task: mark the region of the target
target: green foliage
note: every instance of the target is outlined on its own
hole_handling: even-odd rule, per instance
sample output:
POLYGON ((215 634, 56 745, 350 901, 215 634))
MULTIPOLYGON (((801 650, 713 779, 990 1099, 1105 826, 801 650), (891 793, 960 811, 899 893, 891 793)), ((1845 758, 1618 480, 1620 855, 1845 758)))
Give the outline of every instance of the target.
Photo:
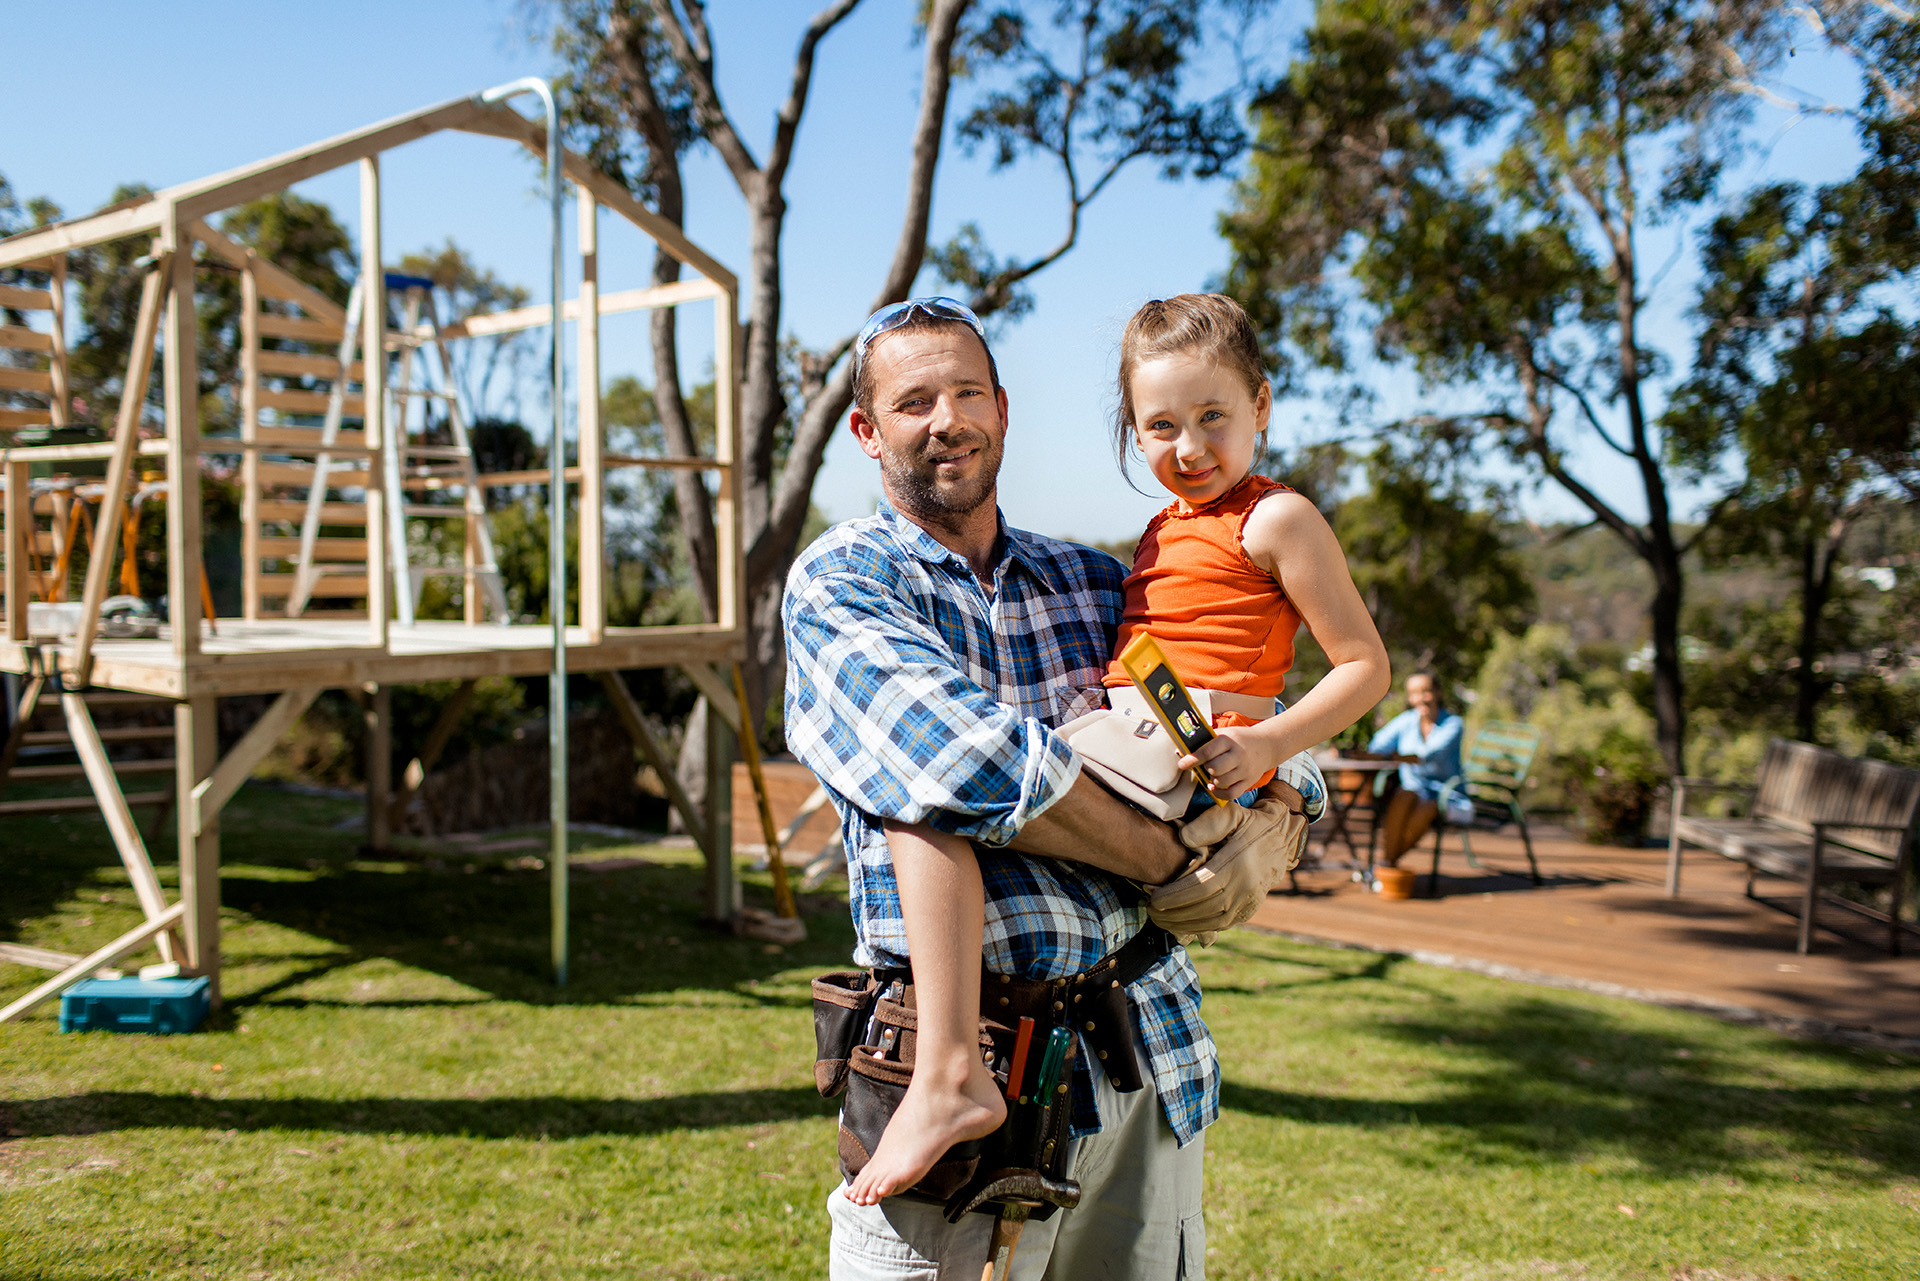
POLYGON ((1402 424, 1449 448, 1497 449, 1567 491, 1652 569, 1655 700, 1663 755, 1678 768, 1685 746, 1683 676, 1677 653, 1683 578, 1657 427, 1646 419, 1642 388, 1663 362, 1644 347, 1638 324, 1645 288, 1634 239, 1645 222, 1676 217, 1712 196, 1721 163, 1735 149, 1746 99, 1732 82, 1732 67, 1763 71, 1781 49, 1782 15, 1764 0, 1428 0, 1414 4, 1336 0, 1320 5, 1293 68, 1258 104, 1255 158, 1221 227, 1234 254, 1225 285, 1255 314, 1283 389, 1299 389, 1314 369, 1349 376, 1353 337, 1364 332, 1377 354, 1466 399, 1464 409, 1415 414, 1402 424), (1637 522, 1576 473, 1571 439, 1583 433, 1632 462, 1649 518, 1637 522))
MULTIPOLYGON (((539 366, 544 348, 535 337, 540 331, 525 330, 466 339, 450 345, 451 375, 469 419, 513 419, 519 415, 519 391, 525 376, 539 366)), ((407 254, 398 262, 397 271, 433 280, 437 323, 445 325, 479 315, 525 307, 531 295, 524 286, 508 283, 474 261, 470 254, 448 237, 440 249, 407 254)))
POLYGON ((1530 777, 1525 803, 1530 810, 1575 811, 1590 831, 1611 835, 1621 813, 1632 814, 1636 788, 1648 788, 1665 779, 1664 767, 1649 780, 1644 766, 1653 756, 1653 720, 1633 694, 1623 647, 1605 642, 1575 643, 1564 627, 1536 624, 1520 634, 1499 636, 1474 683, 1468 722, 1469 735, 1481 724, 1497 720, 1527 722, 1543 732, 1542 750, 1530 777))
MULTIPOLYGON (((1524 564, 1511 545, 1498 505, 1476 506, 1455 470, 1384 442, 1361 459, 1339 444, 1322 444, 1289 456, 1271 452, 1258 461, 1261 469, 1301 491, 1327 514, 1360 592, 1400 674, 1429 669, 1450 685, 1471 680, 1499 633, 1524 626, 1536 598, 1524 564), (1357 468, 1366 484, 1343 498, 1348 477, 1357 468)), ((1312 680, 1325 672, 1324 656, 1302 639, 1303 662, 1296 666, 1302 680, 1312 680)))

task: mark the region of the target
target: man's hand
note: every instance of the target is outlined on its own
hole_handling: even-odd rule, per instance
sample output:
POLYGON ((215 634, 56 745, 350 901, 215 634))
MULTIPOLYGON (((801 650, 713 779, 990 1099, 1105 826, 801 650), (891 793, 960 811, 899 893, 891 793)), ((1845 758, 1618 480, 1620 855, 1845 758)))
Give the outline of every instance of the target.
POLYGON ((1237 805, 1216 806, 1189 822, 1175 825, 1180 843, 1200 856, 1184 875, 1152 891, 1148 907, 1150 918, 1184 942, 1199 938, 1210 944, 1212 935, 1249 919, 1283 875, 1297 863, 1306 839, 1307 823, 1297 809, 1275 795, 1265 794, 1251 810, 1237 805))
POLYGON ((1020 852, 1086 864, 1144 884, 1157 885, 1178 875, 1191 856, 1177 840, 1169 825, 1151 817, 1110 792, 1088 772, 1083 772, 1064 796, 1026 823, 1008 847, 1020 852))

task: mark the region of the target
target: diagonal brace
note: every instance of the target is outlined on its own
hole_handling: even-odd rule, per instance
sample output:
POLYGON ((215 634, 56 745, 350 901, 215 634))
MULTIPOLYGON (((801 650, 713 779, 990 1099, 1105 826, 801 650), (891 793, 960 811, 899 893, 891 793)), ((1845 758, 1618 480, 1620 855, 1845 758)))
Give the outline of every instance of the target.
MULTIPOLYGON (((128 872, 144 915, 150 924, 168 911, 166 900, 141 837, 83 696, 75 691, 63 690, 60 696, 69 731, 118 852, 128 872)), ((163 933, 157 939, 162 962, 176 961, 171 936, 163 933)))
POLYGON ((283 735, 300 717, 321 691, 321 687, 309 686, 288 690, 278 698, 206 778, 193 787, 191 799, 195 835, 204 834, 217 819, 221 810, 283 735))
POLYGON ((629 736, 660 779, 668 794, 669 801, 680 816, 683 824, 701 849, 711 851, 712 847, 708 825, 682 787, 673 766, 642 717, 639 706, 617 672, 602 672, 596 674, 629 736))

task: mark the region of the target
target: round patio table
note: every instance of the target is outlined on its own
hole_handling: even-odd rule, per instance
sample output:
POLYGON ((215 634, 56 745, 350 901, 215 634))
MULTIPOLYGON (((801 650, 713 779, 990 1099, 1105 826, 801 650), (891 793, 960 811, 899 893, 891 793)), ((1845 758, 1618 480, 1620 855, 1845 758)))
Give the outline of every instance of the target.
POLYGON ((1323 855, 1329 854, 1336 838, 1346 845, 1349 855, 1346 865, 1354 870, 1357 880, 1371 875, 1379 811, 1372 803, 1376 777, 1385 771, 1394 770, 1419 758, 1400 756, 1351 756, 1334 753, 1314 758, 1328 784, 1328 825, 1322 838, 1323 855), (1364 810, 1367 824, 1365 857, 1361 857, 1350 826, 1358 818, 1354 810, 1364 810))

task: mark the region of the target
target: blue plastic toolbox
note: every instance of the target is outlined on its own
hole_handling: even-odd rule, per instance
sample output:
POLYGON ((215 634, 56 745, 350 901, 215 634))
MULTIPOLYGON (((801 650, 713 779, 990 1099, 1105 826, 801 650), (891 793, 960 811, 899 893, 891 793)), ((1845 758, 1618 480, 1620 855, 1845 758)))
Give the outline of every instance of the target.
POLYGON ((61 1032, 99 1030, 161 1034, 193 1032, 206 1017, 210 1008, 209 978, 203 977, 141 980, 137 978, 87 979, 66 990, 61 999, 60 1028, 61 1032))

